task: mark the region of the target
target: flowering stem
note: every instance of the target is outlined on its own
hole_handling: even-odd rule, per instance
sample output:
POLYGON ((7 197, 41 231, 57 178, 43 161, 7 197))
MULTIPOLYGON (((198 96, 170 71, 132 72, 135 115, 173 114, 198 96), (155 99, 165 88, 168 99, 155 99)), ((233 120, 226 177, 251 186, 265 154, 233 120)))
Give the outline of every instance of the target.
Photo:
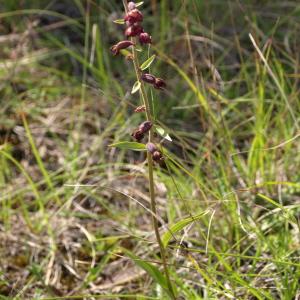
MULTIPOLYGON (((152 214, 151 213, 154 232, 155 230, 156 239, 160 249, 160 253, 164 269, 166 279, 170 295, 172 299, 176 299, 170 278, 167 261, 166 254, 160 235, 159 230, 159 226, 158 221, 156 216, 157 214, 155 195, 154 175, 153 168, 153 161, 151 153, 147 150, 148 173, 149 183, 150 203, 152 214)), ((151 112, 150 103, 146 91, 144 82, 141 79, 141 73, 139 61, 137 52, 134 46, 132 48, 133 62, 136 75, 137 79, 140 83, 140 93, 145 109, 147 121, 153 122, 153 118, 151 112)), ((149 143, 153 142, 153 127, 150 128, 148 140, 149 143)), ((124 7, 126 14, 128 11, 127 0, 123 0, 124 7)), ((136 38, 131 38, 131 41, 136 44, 136 38)))
MULTIPOLYGON (((173 299, 176 299, 174 293, 173 288, 171 284, 167 262, 165 250, 163 245, 161 239, 159 231, 159 227, 156 215, 157 213, 155 197, 154 178, 153 173, 153 161, 151 153, 148 150, 147 152, 148 170, 149 182, 150 202, 152 214, 151 213, 153 225, 157 241, 159 245, 161 257, 163 262, 164 270, 169 289, 173 299)), ((141 84, 140 92, 143 103, 145 105, 146 111, 147 121, 152 121, 152 117, 150 109, 149 101, 145 89, 144 83, 140 79, 140 75, 139 66, 136 51, 133 46, 133 57, 135 68, 136 75, 141 84)), ((149 132, 149 137, 148 139, 149 143, 153 141, 153 126, 149 132)))

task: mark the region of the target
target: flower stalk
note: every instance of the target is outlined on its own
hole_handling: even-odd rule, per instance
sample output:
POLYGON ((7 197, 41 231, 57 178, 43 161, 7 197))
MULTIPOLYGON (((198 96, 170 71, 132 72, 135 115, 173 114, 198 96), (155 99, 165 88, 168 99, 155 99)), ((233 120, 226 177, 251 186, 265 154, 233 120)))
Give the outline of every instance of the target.
MULTIPOLYGON (((168 286, 169 291, 172 297, 172 299, 176 299, 170 278, 167 261, 166 254, 160 235, 158 221, 156 217, 157 213, 155 195, 155 190, 154 175, 153 164, 154 164, 151 152, 147 151, 148 172, 149 182, 150 203, 152 214, 151 213, 153 226, 155 233, 156 239, 160 249, 160 253, 161 257, 168 286)), ((146 92, 144 83, 141 79, 141 74, 139 66, 139 63, 137 55, 137 51, 133 47, 133 60, 135 68, 135 71, 137 79, 141 84, 140 92, 143 103, 146 109, 146 113, 147 121, 152 122, 152 117, 151 113, 149 100, 146 92)), ((149 131, 149 135, 148 142, 151 143, 153 142, 153 126, 149 131)), ((123 1, 126 2, 126 0, 123 1)))

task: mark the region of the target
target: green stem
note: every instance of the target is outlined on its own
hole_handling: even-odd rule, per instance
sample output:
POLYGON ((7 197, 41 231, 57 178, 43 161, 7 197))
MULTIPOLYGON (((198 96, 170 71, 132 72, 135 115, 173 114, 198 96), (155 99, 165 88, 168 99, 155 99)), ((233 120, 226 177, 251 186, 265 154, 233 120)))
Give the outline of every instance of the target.
MULTIPOLYGON (((155 233, 156 239, 160 249, 160 253, 166 278, 169 291, 172 299, 176 299, 170 278, 167 261, 166 254, 160 235, 159 230, 159 226, 158 221, 156 216, 157 214, 155 195, 154 177, 153 166, 153 160, 151 154, 147 151, 148 171, 149 182, 150 204, 152 215, 151 213, 153 226, 155 233)), ((141 79, 141 72, 137 52, 134 46, 132 47, 133 61, 134 67, 137 79, 141 83, 140 89, 140 93, 143 103, 145 107, 147 120, 153 122, 153 118, 151 114, 150 103, 146 91, 144 82, 141 79)), ((153 126, 149 132, 148 142, 153 142, 153 126)), ((125 11, 127 14, 127 0, 123 0, 125 11)), ((137 42, 135 38, 131 38, 134 43, 137 42)))

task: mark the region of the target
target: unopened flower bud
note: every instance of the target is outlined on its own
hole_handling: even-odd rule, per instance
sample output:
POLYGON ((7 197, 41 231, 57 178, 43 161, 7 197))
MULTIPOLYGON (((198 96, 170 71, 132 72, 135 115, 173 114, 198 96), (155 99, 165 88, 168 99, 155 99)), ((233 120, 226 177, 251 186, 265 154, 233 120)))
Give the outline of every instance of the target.
POLYGON ((136 141, 140 142, 144 137, 144 133, 139 129, 136 129, 131 135, 135 140, 136 138, 136 141))
POLYGON ((142 22, 143 20, 143 16, 141 12, 137 9, 136 8, 131 10, 126 14, 126 15, 124 19, 126 21, 130 23, 131 24, 137 23, 138 22, 142 22))
POLYGON ((151 84, 155 84, 156 80, 155 76, 146 73, 142 75, 141 78, 143 81, 151 84))
POLYGON ((151 129, 152 125, 152 122, 150 121, 146 121, 142 123, 141 123, 139 127, 139 129, 143 134, 147 132, 151 129))
POLYGON ((119 54, 120 50, 125 49, 133 45, 134 45, 134 43, 128 40, 123 40, 125 41, 122 41, 118 43, 110 48, 114 56, 119 54))
POLYGON ((151 44, 152 40, 151 36, 147 33, 146 32, 142 32, 139 36, 139 40, 141 44, 151 44))
POLYGON ((133 2, 129 2, 128 5, 128 10, 131 11, 135 9, 136 8, 136 4, 133 2))
POLYGON ((152 155, 152 157, 154 161, 159 163, 164 161, 164 159, 161 152, 157 150, 158 151, 155 151, 152 155))
POLYGON ((147 150, 152 154, 156 151, 157 151, 157 148, 155 144, 151 143, 147 143, 146 146, 147 150))
POLYGON ((134 24, 130 26, 125 30, 125 35, 128 37, 134 37, 140 35, 143 31, 143 29, 141 25, 137 24, 134 24))
POLYGON ((154 88, 159 89, 164 89, 166 87, 166 83, 163 79, 159 78, 157 78, 155 79, 154 88))
POLYGON ((146 110, 146 108, 143 104, 142 106, 139 106, 135 108, 134 112, 138 113, 141 112, 145 112, 146 110))

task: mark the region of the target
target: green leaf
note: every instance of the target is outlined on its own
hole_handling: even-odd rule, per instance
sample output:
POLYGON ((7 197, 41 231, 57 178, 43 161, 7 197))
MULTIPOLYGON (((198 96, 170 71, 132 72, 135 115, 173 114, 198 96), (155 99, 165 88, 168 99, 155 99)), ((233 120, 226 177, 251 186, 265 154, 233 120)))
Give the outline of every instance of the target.
POLYGON ((136 256, 131 252, 126 249, 123 249, 123 250, 127 256, 131 258, 137 266, 138 266, 147 272, 148 275, 153 278, 153 280, 157 282, 165 291, 170 297, 171 297, 166 278, 165 277, 156 266, 153 265, 148 262, 147 262, 136 256))
POLYGON ((165 139, 171 142, 172 142, 172 138, 170 136, 163 128, 159 126, 155 126, 155 129, 159 135, 163 137, 165 139))
POLYGON ((204 216, 210 212, 210 210, 206 210, 206 211, 200 213, 196 215, 183 219, 171 226, 167 232, 162 236, 162 242, 165 248, 167 247, 170 241, 174 234, 181 230, 188 225, 200 219, 204 216))
POLYGON ((140 81, 136 81, 134 85, 133 86, 131 93, 132 94, 136 93, 140 88, 141 86, 141 82, 140 81))
POLYGON ((136 142, 131 142, 121 141, 123 142, 119 142, 112 144, 110 144, 109 147, 115 147, 121 149, 126 149, 136 151, 146 151, 146 146, 144 144, 136 142))
POLYGON ((144 4, 144 1, 143 1, 136 3, 136 7, 138 7, 144 4))
POLYGON ((149 68, 155 59, 156 57, 156 55, 153 55, 145 61, 141 66, 141 68, 140 66, 141 70, 145 70, 149 68))
POLYGON ((125 20, 123 19, 119 19, 112 21, 117 24, 121 24, 121 25, 125 24, 125 20))

